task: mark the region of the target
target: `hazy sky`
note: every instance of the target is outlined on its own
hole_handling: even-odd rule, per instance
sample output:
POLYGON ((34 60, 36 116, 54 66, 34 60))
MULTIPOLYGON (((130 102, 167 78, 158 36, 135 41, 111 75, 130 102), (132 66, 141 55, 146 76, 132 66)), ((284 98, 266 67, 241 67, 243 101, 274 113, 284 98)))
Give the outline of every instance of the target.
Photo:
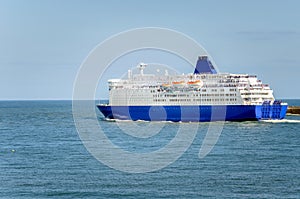
POLYGON ((271 85, 277 98, 300 98, 298 81, 300 73, 300 1, 276 1, 272 0, 242 1, 220 1, 216 0, 204 1, 197 0, 193 1, 156 0, 146 1, 124 1, 108 0, 104 1, 46 0, 10 0, 0 1, 0 99, 71 99, 73 86, 77 71, 84 59, 95 46, 110 36, 129 29, 145 27, 155 27, 170 28, 188 35, 204 46, 217 64, 220 71, 224 72, 257 74, 260 79, 271 85))

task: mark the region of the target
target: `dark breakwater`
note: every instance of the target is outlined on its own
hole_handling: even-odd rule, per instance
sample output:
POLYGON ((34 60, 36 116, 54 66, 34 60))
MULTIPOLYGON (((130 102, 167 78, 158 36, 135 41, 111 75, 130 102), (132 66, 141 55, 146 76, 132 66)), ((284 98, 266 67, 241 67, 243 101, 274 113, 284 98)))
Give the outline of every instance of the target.
POLYGON ((289 106, 287 112, 289 114, 300 114, 300 106, 289 106))

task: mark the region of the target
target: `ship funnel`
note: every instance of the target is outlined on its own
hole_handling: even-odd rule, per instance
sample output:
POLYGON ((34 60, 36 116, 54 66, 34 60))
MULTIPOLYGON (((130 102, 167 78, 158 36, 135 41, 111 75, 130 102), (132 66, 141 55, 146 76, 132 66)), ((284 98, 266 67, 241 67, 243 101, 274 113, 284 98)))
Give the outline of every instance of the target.
POLYGON ((198 57, 198 59, 195 70, 194 69, 194 74, 206 73, 207 74, 217 74, 217 72, 210 60, 209 60, 207 55, 202 55, 198 57))

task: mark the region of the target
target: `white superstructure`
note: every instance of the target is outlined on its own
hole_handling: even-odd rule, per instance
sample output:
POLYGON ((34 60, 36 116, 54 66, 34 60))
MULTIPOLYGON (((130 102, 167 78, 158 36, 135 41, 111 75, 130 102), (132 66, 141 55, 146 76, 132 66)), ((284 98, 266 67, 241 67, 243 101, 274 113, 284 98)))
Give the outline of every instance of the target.
POLYGON ((144 74, 144 70, 147 64, 139 64, 140 74, 132 74, 132 71, 128 71, 128 79, 111 79, 108 81, 109 85, 109 105, 116 106, 132 106, 155 105, 257 105, 267 101, 273 102, 274 100, 273 92, 267 84, 263 84, 256 76, 245 74, 231 74, 227 73, 207 74, 203 73, 199 74, 171 75, 166 71, 164 75, 157 76, 152 74, 144 74))

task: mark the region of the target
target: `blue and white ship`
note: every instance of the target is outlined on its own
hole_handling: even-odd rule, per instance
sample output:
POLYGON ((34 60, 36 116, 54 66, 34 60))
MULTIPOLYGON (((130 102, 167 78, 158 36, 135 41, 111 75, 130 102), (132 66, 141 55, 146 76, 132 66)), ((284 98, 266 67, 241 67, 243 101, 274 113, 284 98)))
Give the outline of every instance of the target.
POLYGON ((199 56, 194 73, 178 75, 169 75, 167 71, 162 75, 144 74, 144 70, 147 65, 142 63, 138 66, 140 73, 135 75, 129 70, 127 79, 112 79, 108 80, 109 88, 109 104, 98 104, 97 106, 103 115, 108 119, 131 120, 187 122, 229 121, 245 121, 258 120, 281 119, 285 117, 288 105, 274 98, 272 89, 267 84, 263 84, 255 75, 222 73, 217 73, 215 68, 206 55, 199 56))

